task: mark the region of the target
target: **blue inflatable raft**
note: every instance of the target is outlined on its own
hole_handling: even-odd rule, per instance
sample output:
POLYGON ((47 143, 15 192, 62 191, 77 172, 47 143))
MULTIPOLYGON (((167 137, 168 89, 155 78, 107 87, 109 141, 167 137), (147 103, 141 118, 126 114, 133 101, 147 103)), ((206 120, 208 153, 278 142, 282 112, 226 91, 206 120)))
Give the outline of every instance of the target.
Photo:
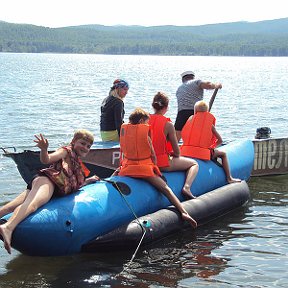
MULTIPOLYGON (((82 247, 82 251, 93 252, 117 251, 125 249, 136 249, 141 242, 141 247, 148 245, 182 229, 187 227, 191 229, 190 225, 182 220, 180 214, 174 206, 170 206, 159 210, 153 213, 137 218, 129 223, 121 226, 110 232, 104 235, 99 236, 82 247)), ((204 194, 195 199, 182 202, 182 204, 186 210, 198 223, 198 227, 203 225, 210 221, 227 214, 244 205, 249 200, 250 196, 249 188, 245 180, 237 183, 228 184, 204 194)))
MULTIPOLYGON (((94 239, 134 220, 135 216, 132 211, 139 217, 158 211, 171 205, 167 198, 144 180, 117 176, 85 186, 74 194, 64 197, 53 199, 28 217, 17 226, 12 236, 12 247, 24 254, 42 256, 53 256, 75 254, 84 250, 89 252, 88 245, 94 239)), ((219 148, 227 153, 231 171, 233 176, 245 180, 249 179, 252 170, 254 158, 254 147, 251 140, 242 140, 229 143, 219 148)), ((226 178, 222 167, 217 163, 210 161, 199 161, 199 171, 192 187, 193 195, 199 196, 218 188, 226 185, 226 178)), ((180 200, 184 201, 181 191, 185 177, 185 172, 170 172, 164 174, 168 184, 180 200)), ((10 214, 5 217, 6 221, 10 214)))

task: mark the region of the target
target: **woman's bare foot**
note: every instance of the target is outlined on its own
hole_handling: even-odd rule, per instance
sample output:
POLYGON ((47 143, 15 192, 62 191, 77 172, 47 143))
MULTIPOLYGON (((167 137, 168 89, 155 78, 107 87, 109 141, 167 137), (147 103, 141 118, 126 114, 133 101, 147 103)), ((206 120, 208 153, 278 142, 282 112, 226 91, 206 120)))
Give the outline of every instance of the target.
POLYGON ((240 182, 243 180, 236 178, 229 177, 231 178, 227 178, 227 181, 229 184, 234 183, 240 182))
POLYGON ((8 253, 11 254, 11 244, 12 232, 7 228, 6 228, 5 224, 1 225, 0 226, 0 234, 2 237, 4 244, 4 246, 8 253))
POLYGON ((196 220, 195 220, 187 213, 182 213, 182 217, 184 221, 185 220, 189 222, 193 228, 196 228, 198 224, 197 224, 196 220))
POLYGON ((189 200, 190 199, 195 199, 196 197, 191 193, 190 188, 190 187, 185 185, 182 190, 182 194, 185 195, 183 196, 189 200))

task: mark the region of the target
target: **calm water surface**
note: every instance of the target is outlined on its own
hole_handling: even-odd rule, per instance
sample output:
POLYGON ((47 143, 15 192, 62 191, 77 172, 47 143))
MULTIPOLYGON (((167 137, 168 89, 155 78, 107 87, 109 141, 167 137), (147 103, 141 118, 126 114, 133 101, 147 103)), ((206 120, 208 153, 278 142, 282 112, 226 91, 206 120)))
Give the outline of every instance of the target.
MULTIPOLYGON (((33 135, 42 132, 49 139, 50 147, 55 148, 70 141, 75 129, 86 128, 93 131, 99 141, 99 113, 101 100, 106 96, 115 77, 127 79, 131 87, 125 101, 126 119, 134 108, 140 106, 151 112, 151 101, 155 93, 160 90, 166 92, 170 97, 170 109, 167 114, 174 122, 176 115, 176 105, 175 92, 181 80, 179 74, 185 70, 193 70, 200 79, 223 82, 223 89, 218 92, 212 111, 216 116, 218 129, 226 141, 242 138, 253 139, 257 127, 267 126, 271 128, 273 137, 288 137, 287 120, 288 58, 189 57, 73 55, 25 54, 10 54, 0 53, 0 147, 14 146, 19 151, 26 149, 33 149, 33 135)), ((159 242, 140 251, 133 263, 129 264, 133 251, 120 251, 116 253, 75 255, 66 257, 28 257, 13 250, 12 256, 7 254, 0 242, 0 287, 197 287, 288 287, 288 243, 287 214, 288 176, 252 178, 248 183, 251 193, 251 199, 247 205, 194 231, 187 230, 159 242)), ((0 155, 0 204, 5 203, 15 197, 23 189, 24 184, 12 160, 0 155)), ((209 101, 212 91, 206 91, 204 99, 209 101)))

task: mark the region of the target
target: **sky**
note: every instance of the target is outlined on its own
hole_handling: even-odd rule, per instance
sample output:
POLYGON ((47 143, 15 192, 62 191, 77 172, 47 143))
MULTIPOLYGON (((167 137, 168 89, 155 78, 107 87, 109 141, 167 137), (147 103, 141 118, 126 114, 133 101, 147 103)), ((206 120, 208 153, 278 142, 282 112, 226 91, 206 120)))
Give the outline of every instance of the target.
POLYGON ((0 21, 4 21, 12 23, 30 24, 54 28, 59 27, 83 25, 89 24, 114 25, 130 25, 153 26, 171 25, 182 26, 195 26, 209 24, 243 21, 254 22, 258 21, 284 18, 288 18, 288 11, 285 4, 286 0, 275 0, 271 1, 259 0, 193 0, 147 0, 143 1, 135 0, 29 0, 0 0, 0 21))

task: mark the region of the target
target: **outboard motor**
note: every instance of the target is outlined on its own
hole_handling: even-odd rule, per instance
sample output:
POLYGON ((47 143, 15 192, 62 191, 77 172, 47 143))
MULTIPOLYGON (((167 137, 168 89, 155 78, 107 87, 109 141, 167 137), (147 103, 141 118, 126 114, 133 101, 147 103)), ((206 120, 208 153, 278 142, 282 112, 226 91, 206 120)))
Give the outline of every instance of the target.
POLYGON ((256 131, 255 139, 265 139, 270 138, 271 130, 269 127, 259 127, 261 128, 257 128, 256 131))

